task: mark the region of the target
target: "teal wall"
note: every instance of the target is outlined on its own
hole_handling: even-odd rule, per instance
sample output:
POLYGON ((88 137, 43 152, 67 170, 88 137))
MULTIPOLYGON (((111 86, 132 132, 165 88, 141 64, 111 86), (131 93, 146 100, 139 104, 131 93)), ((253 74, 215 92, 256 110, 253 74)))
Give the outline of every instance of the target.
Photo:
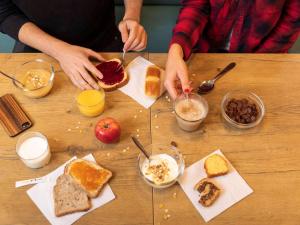
MULTIPOLYGON (((172 32, 172 29, 176 21, 180 6, 179 5, 179 0, 148 0, 144 1, 145 5, 143 7, 142 18, 142 22, 148 34, 148 46, 146 51, 153 52, 167 52, 168 47, 172 32)), ((12 39, 5 35, 0 33, 0 52, 11 52, 13 48, 14 42, 12 39)), ((121 20, 123 14, 124 6, 116 6, 116 11, 117 21, 121 20)), ((297 42, 294 46, 290 51, 292 53, 300 53, 300 37, 297 42)))

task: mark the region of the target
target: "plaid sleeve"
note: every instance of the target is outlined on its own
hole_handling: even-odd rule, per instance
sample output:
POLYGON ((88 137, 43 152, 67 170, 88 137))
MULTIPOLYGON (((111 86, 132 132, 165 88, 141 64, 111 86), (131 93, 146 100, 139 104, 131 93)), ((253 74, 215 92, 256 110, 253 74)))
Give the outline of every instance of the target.
POLYGON ((179 13, 176 25, 173 29, 173 34, 170 45, 175 43, 179 44, 182 48, 184 53, 184 59, 187 60, 190 56, 193 48, 197 42, 204 28, 207 23, 210 9, 209 0, 181 0, 182 7, 179 13))
POLYGON ((0 31, 9 35, 15 39, 18 40, 18 34, 21 27, 24 23, 28 22, 28 20, 24 14, 13 4, 11 0, 0 0, 0 31))
POLYGON ((283 53, 288 51, 292 46, 299 36, 300 30, 300 0, 289 0, 285 3, 284 10, 280 19, 277 25, 273 30, 265 41, 261 45, 256 52, 261 53, 283 53))

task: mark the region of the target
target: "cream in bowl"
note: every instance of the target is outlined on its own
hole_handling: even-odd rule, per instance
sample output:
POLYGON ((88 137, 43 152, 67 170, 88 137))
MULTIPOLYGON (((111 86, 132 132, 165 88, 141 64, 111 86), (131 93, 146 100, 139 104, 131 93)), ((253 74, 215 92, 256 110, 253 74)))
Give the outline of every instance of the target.
POLYGON ((198 129, 201 123, 205 118, 207 116, 208 110, 208 105, 205 99, 202 97, 196 94, 189 94, 188 98, 184 95, 179 96, 175 101, 174 109, 175 109, 176 116, 177 122, 180 128, 186 131, 194 131, 198 129))
POLYGON ((46 137, 40 133, 38 132, 28 132, 24 134, 23 134, 19 139, 16 146, 16 151, 18 155, 25 165, 29 167, 30 168, 40 168, 44 166, 49 163, 51 156, 51 154, 48 142, 46 137))
POLYGON ((139 155, 139 164, 140 172, 144 180, 150 185, 156 188, 164 188, 173 185, 182 174, 184 169, 184 161, 181 154, 178 149, 172 146, 152 145, 146 147, 146 150, 151 148, 155 148, 154 152, 148 160, 144 155, 139 155))
POLYGON ((32 98, 40 98, 46 96, 51 90, 53 86, 54 78, 54 69, 52 65, 48 62, 44 60, 40 59, 36 59, 25 63, 18 67, 15 74, 15 78, 21 82, 23 86, 17 82, 13 81, 14 85, 25 95, 32 98))

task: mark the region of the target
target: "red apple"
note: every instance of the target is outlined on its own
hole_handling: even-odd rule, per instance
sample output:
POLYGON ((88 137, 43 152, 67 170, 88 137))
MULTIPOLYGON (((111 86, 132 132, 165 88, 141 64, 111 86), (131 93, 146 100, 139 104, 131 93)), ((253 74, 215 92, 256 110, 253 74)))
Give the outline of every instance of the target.
POLYGON ((95 129, 95 135, 97 138, 99 140, 104 143, 108 144, 113 143, 119 141, 121 133, 121 129, 119 124, 115 119, 111 118, 106 118, 102 119, 96 124, 95 129))

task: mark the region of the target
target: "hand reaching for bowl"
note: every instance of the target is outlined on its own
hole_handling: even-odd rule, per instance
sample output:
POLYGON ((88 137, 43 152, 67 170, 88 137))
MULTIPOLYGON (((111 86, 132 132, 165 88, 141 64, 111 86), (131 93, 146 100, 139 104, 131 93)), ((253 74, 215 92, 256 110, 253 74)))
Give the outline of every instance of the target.
POLYGON ((145 30, 142 25, 140 25, 137 21, 130 19, 124 19, 126 20, 122 20, 119 24, 119 29, 121 33, 123 44, 124 42, 124 49, 123 49, 125 52, 130 51, 141 51, 145 49, 147 44, 147 34, 145 30))
POLYGON ((60 48, 59 54, 55 57, 60 63, 61 67, 75 85, 82 90, 93 89, 99 89, 99 87, 95 80, 94 80, 90 74, 91 73, 100 78, 100 80, 103 76, 99 70, 91 63, 90 58, 94 58, 101 62, 106 60, 99 54, 90 49, 72 45, 67 44, 60 48))

